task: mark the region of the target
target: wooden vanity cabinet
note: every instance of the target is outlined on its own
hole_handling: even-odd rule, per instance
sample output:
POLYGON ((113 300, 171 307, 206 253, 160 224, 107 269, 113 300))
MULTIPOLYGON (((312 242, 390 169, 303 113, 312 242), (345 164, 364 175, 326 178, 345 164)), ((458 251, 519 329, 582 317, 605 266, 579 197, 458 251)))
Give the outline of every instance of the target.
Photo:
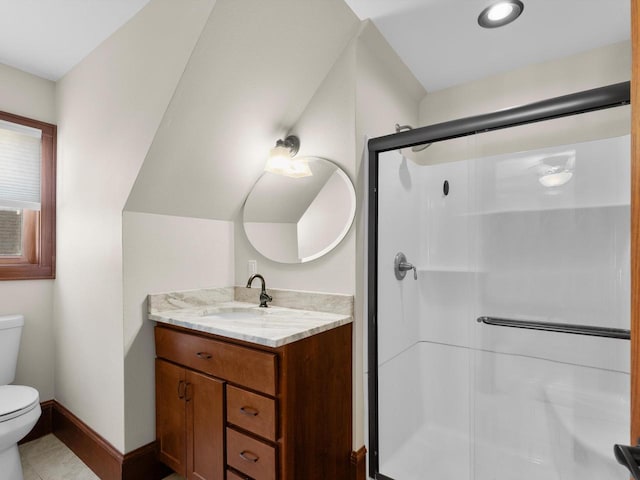
POLYGON ((228 339, 179 327, 160 324, 156 328, 156 406, 158 454, 161 461, 188 479, 225 480, 350 480, 352 398, 351 323, 277 348, 228 339))

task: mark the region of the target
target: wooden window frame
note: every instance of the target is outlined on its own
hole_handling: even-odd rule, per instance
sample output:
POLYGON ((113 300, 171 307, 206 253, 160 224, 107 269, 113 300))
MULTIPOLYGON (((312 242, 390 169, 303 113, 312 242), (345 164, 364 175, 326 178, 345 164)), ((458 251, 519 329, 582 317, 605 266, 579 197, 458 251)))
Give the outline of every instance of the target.
POLYGON ((0 119, 40 130, 42 134, 41 167, 41 206, 40 211, 23 210, 23 245, 24 251, 22 256, 0 258, 0 280, 16 280, 55 279, 56 207, 56 163, 57 129, 55 125, 0 111, 0 119))

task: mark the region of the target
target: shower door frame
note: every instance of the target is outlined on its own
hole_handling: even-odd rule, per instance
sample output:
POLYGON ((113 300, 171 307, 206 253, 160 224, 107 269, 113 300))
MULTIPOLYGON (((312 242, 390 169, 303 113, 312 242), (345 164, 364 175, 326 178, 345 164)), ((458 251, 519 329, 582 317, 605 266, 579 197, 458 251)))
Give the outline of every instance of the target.
MULTIPOLYGON (((640 369, 640 365, 637 354, 640 350, 635 333, 640 326, 640 257, 634 253, 640 249, 640 219, 636 219, 640 210, 640 115, 633 107, 633 102, 640 93, 640 84, 637 79, 638 75, 634 75, 634 83, 624 82, 553 98, 530 104, 487 114, 436 124, 390 135, 370 139, 368 143, 369 156, 368 160, 367 213, 368 238, 367 267, 368 296, 367 303, 368 329, 368 372, 369 460, 369 477, 378 480, 394 480, 379 472, 378 371, 378 337, 377 320, 378 281, 378 174, 380 153, 507 128, 625 105, 632 103, 631 192, 631 299, 632 303, 631 326, 632 353, 631 370, 631 434, 632 444, 640 443, 640 383, 637 373, 640 369)), ((633 12, 636 12, 636 5, 640 0, 633 0, 633 12)), ((634 55, 638 38, 634 37, 634 55)), ((634 74, 639 66, 634 61, 634 74)), ((632 16, 635 20, 640 26, 640 20, 632 16)))

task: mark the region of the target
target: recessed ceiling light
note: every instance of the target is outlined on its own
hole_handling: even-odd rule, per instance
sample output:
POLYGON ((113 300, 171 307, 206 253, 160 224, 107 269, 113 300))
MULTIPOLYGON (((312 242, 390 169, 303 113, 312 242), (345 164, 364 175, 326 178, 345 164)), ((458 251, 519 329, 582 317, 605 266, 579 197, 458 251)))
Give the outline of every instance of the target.
POLYGON ((513 21, 520 16, 524 8, 523 3, 519 0, 503 0, 489 6, 482 11, 478 18, 478 24, 485 28, 495 28, 503 26, 513 21))

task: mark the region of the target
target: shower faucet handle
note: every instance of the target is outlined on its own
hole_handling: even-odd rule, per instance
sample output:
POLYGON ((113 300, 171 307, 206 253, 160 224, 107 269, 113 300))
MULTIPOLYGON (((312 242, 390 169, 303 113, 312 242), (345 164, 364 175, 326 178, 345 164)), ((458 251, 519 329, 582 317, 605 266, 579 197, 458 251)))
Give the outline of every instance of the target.
POLYGON ((401 262, 399 265, 399 269, 401 272, 405 272, 411 270, 413 270, 414 276, 414 280, 417 280, 417 271, 416 267, 412 264, 407 262, 401 262))
POLYGON ((401 280, 405 278, 407 271, 413 270, 414 276, 414 280, 417 280, 417 270, 415 266, 407 261, 406 256, 401 252, 396 254, 394 261, 394 270, 396 279, 401 280))

